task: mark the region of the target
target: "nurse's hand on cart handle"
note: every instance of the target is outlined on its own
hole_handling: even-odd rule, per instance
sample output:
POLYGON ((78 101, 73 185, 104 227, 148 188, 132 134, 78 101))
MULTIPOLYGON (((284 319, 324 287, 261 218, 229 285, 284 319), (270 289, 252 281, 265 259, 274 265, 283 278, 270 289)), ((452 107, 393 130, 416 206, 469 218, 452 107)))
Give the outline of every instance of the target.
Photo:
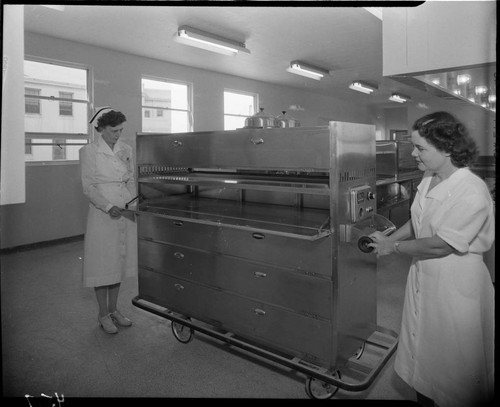
POLYGON ((108 212, 112 219, 113 218, 120 218, 122 215, 122 210, 124 210, 116 206, 113 206, 113 208, 112 206, 108 212))

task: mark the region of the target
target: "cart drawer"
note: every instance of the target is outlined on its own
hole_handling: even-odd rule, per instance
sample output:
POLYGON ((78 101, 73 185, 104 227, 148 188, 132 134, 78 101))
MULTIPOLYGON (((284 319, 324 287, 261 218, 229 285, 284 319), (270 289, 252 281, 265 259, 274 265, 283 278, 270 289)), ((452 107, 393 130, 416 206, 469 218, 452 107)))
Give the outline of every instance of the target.
POLYGON ((331 265, 331 236, 314 241, 310 241, 263 233, 259 233, 222 226, 216 226, 197 223, 182 220, 174 220, 145 213, 141 213, 138 219, 138 234, 140 238, 162 242, 225 254, 252 260, 330 276, 332 272, 331 265))
POLYGON ((288 308, 296 312, 330 318, 333 290, 331 281, 324 278, 313 277, 291 269, 280 268, 253 262, 234 257, 188 248, 139 239, 139 265, 145 268, 173 276, 237 293, 255 299, 288 308))
POLYGON ((139 297, 145 300, 178 313, 210 324, 246 338, 322 365, 328 365, 332 359, 332 354, 336 348, 332 334, 332 325, 327 320, 311 318, 260 302, 219 290, 203 286, 178 278, 139 268, 139 297))

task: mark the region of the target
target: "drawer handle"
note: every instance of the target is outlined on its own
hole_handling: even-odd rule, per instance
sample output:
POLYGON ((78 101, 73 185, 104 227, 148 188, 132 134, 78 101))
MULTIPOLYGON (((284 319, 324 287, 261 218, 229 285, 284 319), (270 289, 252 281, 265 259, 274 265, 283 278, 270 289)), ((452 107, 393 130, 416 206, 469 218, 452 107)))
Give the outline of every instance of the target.
POLYGON ((179 291, 182 291, 184 288, 185 287, 180 284, 176 283, 175 285, 174 283, 174 287, 179 291))
POLYGON ((264 310, 256 308, 257 309, 254 309, 255 314, 259 316, 263 316, 267 313, 264 310))
POLYGON ((252 236, 254 238, 260 240, 265 238, 265 235, 261 233, 253 233, 252 236))
POLYGON ((181 221, 173 221, 173 223, 174 225, 179 227, 183 226, 183 222, 181 221))
POLYGON ((254 272, 254 276, 257 278, 263 278, 267 276, 267 274, 262 272, 254 272))
POLYGON ((250 140, 252 144, 257 145, 265 143, 263 142, 265 141, 261 138, 257 139, 252 139, 250 140))
POLYGON ((185 255, 183 253, 179 252, 175 252, 174 255, 177 259, 184 259, 185 255))
POLYGON ((181 147, 183 143, 181 141, 175 140, 176 141, 172 141, 174 142, 172 143, 174 147, 181 147))

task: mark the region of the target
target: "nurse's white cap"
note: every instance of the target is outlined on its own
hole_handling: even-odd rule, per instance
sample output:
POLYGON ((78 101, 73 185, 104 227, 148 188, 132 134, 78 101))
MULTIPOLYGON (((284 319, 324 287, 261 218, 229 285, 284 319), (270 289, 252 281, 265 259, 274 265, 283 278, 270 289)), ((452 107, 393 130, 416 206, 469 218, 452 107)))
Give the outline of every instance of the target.
POLYGON ((104 106, 106 107, 101 107, 97 108, 95 113, 91 119, 90 119, 89 123, 95 126, 97 126, 97 122, 100 117, 105 114, 109 112, 115 110, 108 106, 104 106))

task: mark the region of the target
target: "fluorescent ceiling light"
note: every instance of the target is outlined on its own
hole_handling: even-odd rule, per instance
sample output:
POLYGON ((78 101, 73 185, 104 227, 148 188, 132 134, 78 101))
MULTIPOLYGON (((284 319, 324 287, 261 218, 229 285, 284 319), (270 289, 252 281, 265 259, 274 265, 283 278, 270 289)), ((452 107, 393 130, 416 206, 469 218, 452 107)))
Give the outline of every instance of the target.
POLYGON ((373 85, 370 85, 364 82, 360 81, 353 81, 349 86, 350 89, 354 90, 368 94, 371 94, 374 90, 378 89, 378 87, 373 85))
POLYGON ((460 85, 469 83, 471 79, 471 76, 467 74, 461 74, 457 76, 457 84, 460 85))
POLYGON ((475 93, 476 95, 485 94, 488 92, 488 88, 485 86, 476 86, 475 89, 475 93))
POLYGON ((329 75, 330 73, 328 70, 320 68, 298 61, 292 61, 289 66, 286 70, 291 73, 297 74, 306 77, 317 80, 321 80, 325 75, 329 75))
POLYGON ((411 99, 410 97, 403 95, 394 93, 389 99, 391 101, 399 103, 404 103, 411 99))
POLYGON ((245 46, 245 44, 214 35, 188 26, 180 26, 177 31, 174 38, 177 42, 225 55, 236 55, 238 52, 251 53, 245 46))

